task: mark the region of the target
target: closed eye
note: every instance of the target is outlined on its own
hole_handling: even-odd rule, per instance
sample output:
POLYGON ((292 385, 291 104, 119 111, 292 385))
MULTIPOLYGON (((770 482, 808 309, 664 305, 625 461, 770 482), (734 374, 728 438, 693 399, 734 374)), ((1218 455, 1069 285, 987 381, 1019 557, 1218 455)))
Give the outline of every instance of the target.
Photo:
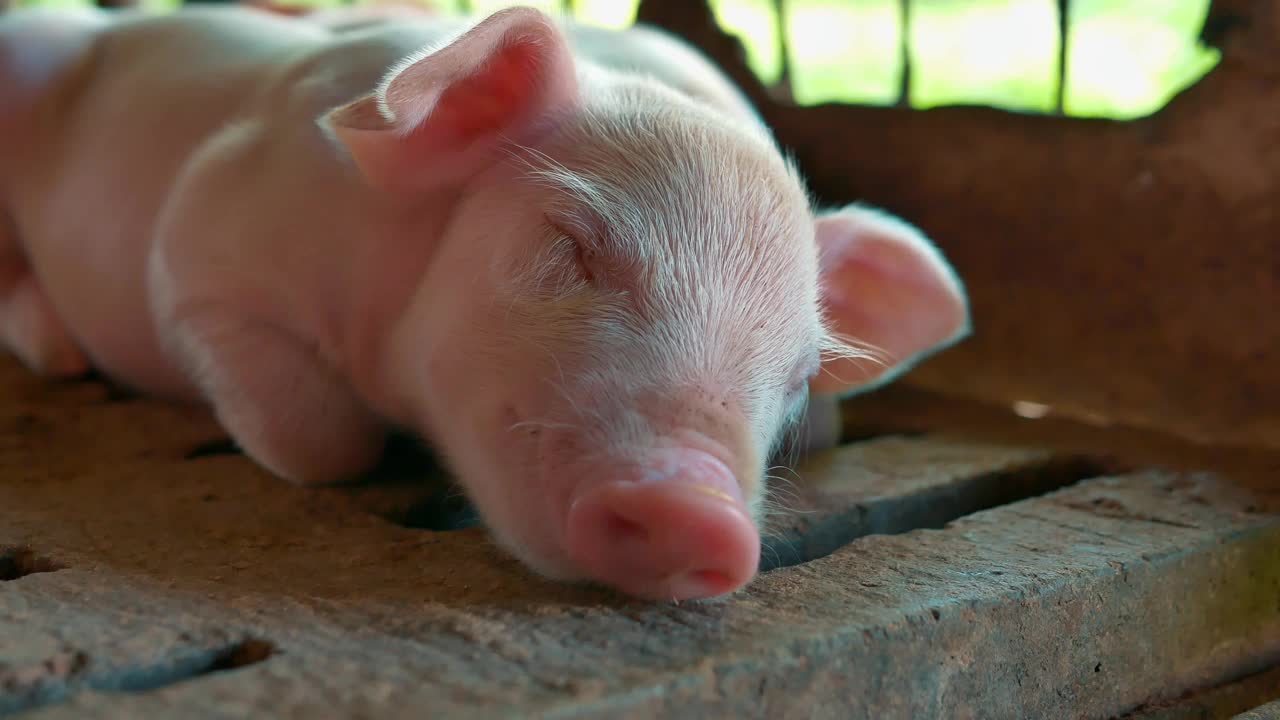
POLYGON ((809 398, 809 384, 812 378, 816 376, 820 368, 820 361, 816 356, 801 364, 793 374, 785 389, 784 403, 790 413, 800 413, 806 405, 809 398))
POLYGON ((597 279, 595 268, 599 262, 597 251, 578 237, 553 221, 547 220, 548 224, 552 232, 556 237, 556 242, 565 248, 565 251, 571 253, 574 266, 580 276, 588 282, 594 285, 597 279))
POLYGON ((596 279, 593 267, 597 260, 597 256, 594 250, 586 246, 580 241, 570 235, 570 240, 573 242, 575 263, 579 271, 589 283, 596 284, 596 279))
POLYGON ((799 423, 808 405, 809 397, 809 388, 807 380, 798 382, 794 381, 788 385, 783 402, 784 428, 791 427, 799 423))
POLYGON ((798 393, 803 390, 807 390, 809 383, 819 372, 821 365, 820 357, 814 355, 798 366, 788 386, 788 395, 798 393))
POLYGON ((786 387, 785 391, 788 398, 793 398, 807 389, 808 385, 808 377, 797 376, 790 381, 786 387))

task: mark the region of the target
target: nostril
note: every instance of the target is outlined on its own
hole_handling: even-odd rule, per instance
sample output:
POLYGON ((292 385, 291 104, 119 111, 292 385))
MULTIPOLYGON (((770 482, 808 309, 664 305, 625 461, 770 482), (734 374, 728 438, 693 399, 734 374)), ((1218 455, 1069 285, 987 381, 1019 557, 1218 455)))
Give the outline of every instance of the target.
POLYGON ((648 530, 642 525, 626 518, 616 513, 609 513, 604 522, 605 535, 613 541, 621 543, 638 543, 645 542, 648 538, 648 530))
POLYGON ((720 571, 708 570, 701 570, 690 573, 694 579, 701 583, 712 586, 723 585, 727 585, 732 583, 728 575, 720 571))

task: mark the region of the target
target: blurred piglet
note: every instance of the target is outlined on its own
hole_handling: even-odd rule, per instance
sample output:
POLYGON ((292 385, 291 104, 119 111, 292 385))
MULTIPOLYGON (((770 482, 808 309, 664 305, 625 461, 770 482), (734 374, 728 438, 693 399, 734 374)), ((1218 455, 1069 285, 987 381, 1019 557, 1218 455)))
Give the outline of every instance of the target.
POLYGON ((644 598, 686 599, 719 596, 745 586, 757 571, 767 461, 804 416, 809 392, 830 398, 881 383, 969 332, 966 294, 940 254, 908 224, 863 206, 816 214, 799 177, 742 95, 703 56, 668 35, 642 28, 619 32, 559 23, 530 8, 507 9, 475 23, 427 15, 384 23, 315 21, 241 7, 209 7, 159 16, 91 10, 21 11, 0 18, 0 328, 4 344, 28 366, 48 376, 80 375, 90 367, 152 396, 207 403, 247 455, 286 480, 309 484, 351 480, 378 460, 389 427, 427 438, 456 475, 498 542, 535 571, 556 579, 595 581, 644 598))

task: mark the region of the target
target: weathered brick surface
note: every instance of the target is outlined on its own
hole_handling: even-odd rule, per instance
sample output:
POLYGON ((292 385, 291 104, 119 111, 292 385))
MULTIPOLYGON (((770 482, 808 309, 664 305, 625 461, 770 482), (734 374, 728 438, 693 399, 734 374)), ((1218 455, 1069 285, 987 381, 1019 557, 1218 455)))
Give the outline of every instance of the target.
POLYGON ((675 607, 630 603, 536 583, 475 542, 408 538, 302 506, 305 521, 289 521, 286 507, 263 494, 223 519, 215 550, 199 553, 185 527, 199 520, 183 508, 145 532, 112 531, 110 520, 79 519, 77 530, 32 533, 40 546, 78 538, 78 549, 60 554, 70 569, 28 576, 0 598, 0 636, 20 683, 5 698, 70 699, 32 717, 254 716, 297 717, 391 711, 449 717, 497 716, 520 709, 564 717, 692 717, 710 711, 747 718, 815 713, 819 717, 1047 717, 1068 708, 1078 717, 1104 717, 1176 688, 1212 682, 1228 669, 1280 660, 1280 521, 1245 510, 1250 502, 1207 480, 1151 475, 1087 482, 1054 495, 974 515, 944 530, 867 537, 821 560, 767 575, 745 595, 729 602, 675 607), (278 650, 264 662, 142 693, 146 688, 205 670, 224 652, 250 638, 263 638, 278 650), (470 545, 470 561, 450 560, 470 545))
POLYGON ((799 504, 837 525, 857 507, 865 536, 809 562, 768 572, 744 594, 718 603, 648 604, 538 580, 494 549, 480 530, 434 533, 406 528, 384 519, 424 490, 405 485, 311 492, 280 483, 236 456, 183 457, 217 433, 202 419, 151 404, 112 402, 94 386, 40 386, 6 366, 0 380, 0 557, 19 558, 0 586, 0 712, 27 709, 30 717, 540 717, 1105 717, 1280 663, 1280 519, 1259 495, 1203 474, 1149 472, 1087 480, 1048 495, 1000 504, 1073 479, 1035 480, 1036 469, 1072 466, 1042 451, 923 438, 890 438, 848 448, 801 469, 799 504), (908 531, 912 522, 937 526, 972 509, 967 491, 990 489, 998 477, 1013 478, 1009 498, 992 494, 980 505, 996 505, 936 529, 908 531))

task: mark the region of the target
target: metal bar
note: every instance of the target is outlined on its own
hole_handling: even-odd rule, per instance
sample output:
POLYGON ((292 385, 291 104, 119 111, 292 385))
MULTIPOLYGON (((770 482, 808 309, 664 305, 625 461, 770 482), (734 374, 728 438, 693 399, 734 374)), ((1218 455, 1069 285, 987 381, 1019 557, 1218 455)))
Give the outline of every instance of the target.
POLYGON ((1059 22, 1059 48, 1056 105, 1056 111, 1058 115, 1065 115, 1065 101, 1067 90, 1070 29, 1070 6, 1071 0, 1058 0, 1059 22))
POLYGON ((775 91, 781 93, 783 97, 791 98, 791 67, 789 53, 789 46, 787 6, 787 0, 773 0, 776 19, 777 41, 777 49, 779 53, 780 71, 775 91))
POLYGON ((1221 49, 1230 34, 1247 26, 1249 15, 1247 11, 1247 6, 1240 2, 1232 0, 1211 0, 1210 4, 1203 26, 1199 35, 1200 40, 1210 46, 1221 49))
POLYGON ((900 25, 901 29, 900 46, 901 65, 902 69, 900 80, 898 105, 902 107, 911 107, 910 97, 912 70, 912 66, 910 50, 911 42, 911 0, 899 0, 900 6, 900 25))

